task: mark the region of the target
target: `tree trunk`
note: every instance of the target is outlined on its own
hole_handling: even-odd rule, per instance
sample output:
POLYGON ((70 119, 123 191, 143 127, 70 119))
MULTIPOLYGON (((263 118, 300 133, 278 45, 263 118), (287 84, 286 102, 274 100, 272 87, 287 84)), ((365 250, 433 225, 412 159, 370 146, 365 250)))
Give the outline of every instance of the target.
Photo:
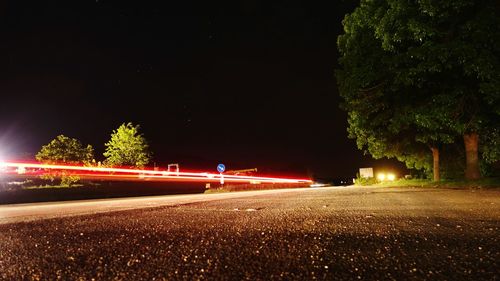
POLYGON ((480 173, 479 164, 478 151, 479 135, 476 133, 469 133, 463 135, 464 139, 466 158, 466 165, 465 176, 467 180, 475 180, 481 177, 480 173))
POLYGON ((433 179, 434 181, 438 181, 440 180, 439 161, 439 149, 435 147, 431 147, 431 149, 433 157, 433 179))

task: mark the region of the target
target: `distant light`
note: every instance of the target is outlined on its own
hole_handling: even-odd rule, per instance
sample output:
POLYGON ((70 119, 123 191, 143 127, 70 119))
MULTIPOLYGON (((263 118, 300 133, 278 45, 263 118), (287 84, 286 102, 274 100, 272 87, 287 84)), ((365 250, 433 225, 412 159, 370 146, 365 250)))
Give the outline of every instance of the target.
POLYGON ((20 174, 25 174, 26 172, 26 167, 22 166, 19 166, 16 170, 17 173, 20 174))
POLYGON ((377 179, 380 181, 384 181, 386 178, 386 174, 384 173, 381 173, 377 174, 377 179))
POLYGON ((4 172, 6 170, 7 166, 5 162, 3 162, 0 158, 0 173, 4 172))
POLYGON ((310 187, 321 187, 328 186, 326 184, 316 183, 312 184, 311 183, 310 187))
POLYGON ((390 173, 392 174, 387 174, 387 180, 390 181, 394 181, 396 177, 395 174, 394 174, 390 173))

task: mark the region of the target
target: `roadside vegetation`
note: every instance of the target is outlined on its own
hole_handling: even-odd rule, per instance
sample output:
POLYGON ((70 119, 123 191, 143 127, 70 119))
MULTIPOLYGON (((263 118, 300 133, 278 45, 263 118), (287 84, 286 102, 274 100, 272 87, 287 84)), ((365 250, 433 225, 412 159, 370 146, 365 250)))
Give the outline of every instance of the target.
POLYGON ((111 134, 111 139, 105 144, 106 149, 103 155, 107 158, 104 161, 105 165, 114 166, 118 166, 143 167, 149 163, 152 157, 152 153, 149 151, 149 147, 145 138, 139 131, 141 126, 137 125, 134 125, 130 122, 126 124, 123 124, 111 134))
MULTIPOLYGON (((93 161, 95 164, 94 155, 94 151, 91 145, 84 146, 79 140, 62 135, 59 135, 46 145, 42 146, 41 150, 36 154, 35 158, 39 161, 45 164, 77 164, 92 165, 93 161)), ((78 182, 81 178, 65 171, 56 171, 50 170, 40 177, 45 180, 49 180, 54 186, 65 186, 70 187, 78 182)))
POLYGON ((82 184, 73 184, 71 185, 63 184, 62 181, 60 185, 47 185, 27 186, 23 188, 28 190, 33 189, 50 189, 67 188, 69 187, 76 188, 85 186, 82 184))
POLYGON ((393 181, 378 181, 374 178, 370 178, 369 180, 361 181, 356 181, 355 185, 360 186, 392 187, 415 187, 438 188, 500 188, 500 178, 485 178, 477 180, 444 180, 436 181, 429 179, 401 179, 393 181))
POLYGON ((406 164, 408 168, 422 171, 440 185, 442 179, 453 180, 464 179, 476 181, 484 177, 499 176, 500 144, 500 37, 500 7, 496 0, 414 1, 362 0, 359 6, 343 19, 344 33, 338 37, 339 68, 335 71, 342 101, 341 108, 347 112, 349 137, 356 140, 357 147, 376 158, 394 158, 406 164))
MULTIPOLYGON (((140 168, 148 164, 151 160, 152 154, 145 138, 139 131, 141 126, 130 123, 123 123, 117 130, 113 130, 110 139, 105 145, 106 149, 103 155, 104 157, 103 161, 96 161, 93 147, 89 144, 85 146, 79 140, 62 135, 58 136, 47 144, 42 147, 35 157, 39 161, 45 164, 63 164, 93 166, 124 166, 140 168)), ((33 183, 33 181, 22 182, 18 186, 26 189, 43 188, 50 188, 73 187, 82 186, 79 176, 67 171, 47 170, 44 175, 40 176, 41 182, 33 183)))

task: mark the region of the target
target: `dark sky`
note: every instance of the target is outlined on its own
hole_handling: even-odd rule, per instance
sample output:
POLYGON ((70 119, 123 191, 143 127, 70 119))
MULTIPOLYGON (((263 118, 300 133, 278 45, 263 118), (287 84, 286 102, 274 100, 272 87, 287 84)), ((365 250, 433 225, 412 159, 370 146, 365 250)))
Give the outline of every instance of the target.
POLYGON ((297 174, 311 173, 315 175, 333 177, 353 177, 360 166, 401 167, 393 161, 374 161, 356 149, 354 141, 346 138, 346 114, 339 109, 339 99, 334 74, 337 60, 336 39, 341 30, 341 21, 345 13, 352 11, 356 1, 306 1, 286 0, 278 1, 256 0, 220 2, 216 1, 159 1, 155 3, 144 1, 18 1, 0 1, 0 151, 12 159, 32 156, 43 145, 60 133, 93 145, 100 159, 110 132, 124 122, 130 121, 140 125, 154 153, 156 164, 179 162, 182 168, 211 169, 220 161, 231 169, 257 167, 266 172, 297 174))

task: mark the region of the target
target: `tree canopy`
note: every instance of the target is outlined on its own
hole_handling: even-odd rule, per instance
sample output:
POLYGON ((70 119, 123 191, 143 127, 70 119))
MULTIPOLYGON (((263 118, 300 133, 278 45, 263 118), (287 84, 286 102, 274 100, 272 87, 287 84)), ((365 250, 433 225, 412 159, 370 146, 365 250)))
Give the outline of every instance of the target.
MULTIPOLYGON (((46 145, 42 146, 41 150, 36 154, 35 158, 42 163, 53 164, 78 164, 91 165, 94 161, 94 151, 91 145, 84 146, 79 140, 62 135, 59 135, 49 143, 46 145)), ((41 176, 42 179, 53 181, 57 178, 61 180, 60 184, 64 186, 70 186, 76 183, 81 179, 77 176, 65 171, 61 172, 55 171, 48 171, 45 175, 41 176)))
POLYGON ((84 146, 79 140, 62 135, 59 135, 49 143, 46 145, 42 146, 41 150, 36 154, 35 158, 40 162, 53 164, 54 163, 81 164, 89 164, 93 161, 94 157, 94 151, 91 145, 84 146))
MULTIPOLYGON (((353 13, 347 15, 343 21, 344 33, 338 37, 338 47, 341 55, 340 68, 336 72, 340 93, 344 100, 342 107, 348 112, 349 136, 356 139, 359 148, 364 149, 375 157, 395 157, 405 162, 410 167, 430 169, 430 151, 436 152, 444 145, 464 139, 468 166, 475 164, 469 161, 475 140, 477 156, 478 135, 484 136, 483 153, 490 162, 498 160, 498 150, 491 146, 498 142, 498 131, 491 130, 499 125, 500 88, 499 53, 499 5, 494 0, 425 1, 376 0, 363 0, 353 13), (472 146, 466 147, 472 135, 472 146)), ((478 173, 471 170, 471 174, 478 173)))
POLYGON ((106 157, 105 164, 115 166, 127 166, 142 167, 149 163, 152 155, 149 149, 149 147, 143 135, 139 133, 140 126, 138 125, 134 126, 131 122, 121 125, 117 130, 113 130, 110 141, 105 144, 106 148, 104 155, 106 157))

